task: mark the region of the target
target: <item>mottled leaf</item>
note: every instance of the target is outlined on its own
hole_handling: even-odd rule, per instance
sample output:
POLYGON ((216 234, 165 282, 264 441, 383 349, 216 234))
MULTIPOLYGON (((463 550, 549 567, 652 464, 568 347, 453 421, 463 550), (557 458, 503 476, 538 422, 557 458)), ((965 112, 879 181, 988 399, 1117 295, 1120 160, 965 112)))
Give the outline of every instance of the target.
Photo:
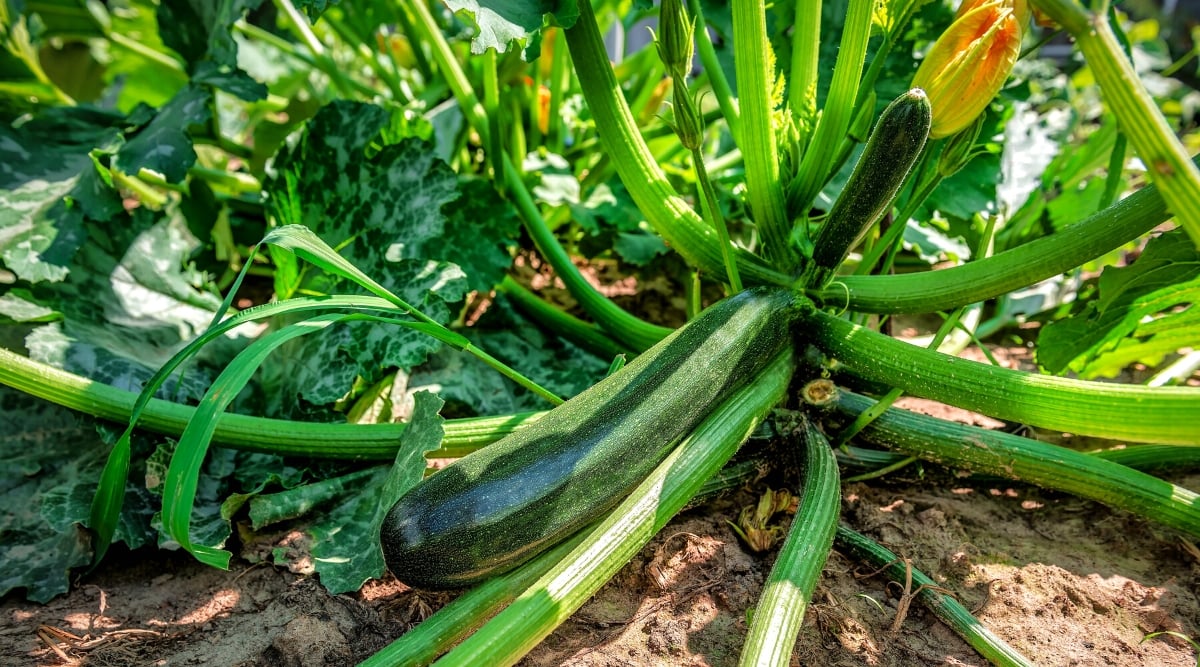
POLYGON ((481 54, 491 47, 504 54, 514 41, 518 47, 524 47, 523 57, 528 61, 537 57, 539 52, 540 32, 544 25, 555 25, 566 28, 572 27, 579 15, 578 6, 574 0, 447 0, 447 6, 458 15, 472 22, 478 32, 472 42, 472 53, 481 54))
MULTIPOLYGON (((577 394, 604 377, 611 359, 602 359, 534 325, 514 310, 507 298, 499 295, 476 324, 463 332, 474 343, 557 395, 567 397, 577 394)), ((518 386, 472 356, 450 349, 443 349, 412 374, 408 381, 410 391, 430 390, 435 392, 448 403, 442 413, 449 417, 507 414, 550 407, 543 399, 518 386)))
POLYGON ((384 563, 379 541, 379 531, 386 513, 402 494, 421 480, 426 466, 424 453, 438 447, 443 437, 443 420, 438 414, 443 402, 429 392, 416 394, 413 414, 404 432, 398 453, 390 470, 383 466, 364 472, 351 473, 348 477, 297 488, 277 494, 259 496, 251 500, 251 517, 257 522, 286 518, 307 511, 312 519, 304 528, 306 551, 281 554, 282 560, 310 559, 324 586, 333 594, 357 590, 369 579, 381 577, 384 572, 384 563))
POLYGON ((161 108, 153 119, 130 138, 117 152, 114 165, 123 172, 135 175, 144 167, 163 175, 168 182, 181 183, 187 175, 187 170, 196 162, 196 156, 188 130, 190 126, 206 123, 211 116, 212 91, 195 84, 190 84, 184 88, 169 102, 161 108))
POLYGON ((0 125, 0 150, 7 158, 0 161, 0 262, 20 278, 29 282, 60 281, 68 275, 70 262, 86 237, 84 225, 86 219, 104 221, 122 211, 119 195, 97 174, 97 166, 89 154, 95 147, 115 146, 120 140, 121 116, 89 109, 52 109, 18 128, 0 125))

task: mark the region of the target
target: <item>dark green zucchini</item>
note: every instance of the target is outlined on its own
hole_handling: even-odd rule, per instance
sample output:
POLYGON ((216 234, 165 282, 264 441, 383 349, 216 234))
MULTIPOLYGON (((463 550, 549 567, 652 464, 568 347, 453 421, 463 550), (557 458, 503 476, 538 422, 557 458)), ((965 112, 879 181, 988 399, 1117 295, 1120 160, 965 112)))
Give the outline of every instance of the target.
POLYGON ((811 307, 806 300, 782 288, 756 288, 721 301, 613 374, 521 430, 450 465, 411 489, 390 510, 381 529, 381 542, 388 567, 402 582, 421 588, 447 588, 465 586, 513 568, 585 526, 626 496, 666 455, 732 392, 752 380, 791 340, 792 325, 811 307))
POLYGON ((888 211, 925 146, 931 128, 931 106, 923 89, 915 88, 894 99, 883 111, 853 172, 822 226, 814 242, 813 254, 803 282, 808 288, 819 288, 827 284, 850 251, 870 228, 888 211))

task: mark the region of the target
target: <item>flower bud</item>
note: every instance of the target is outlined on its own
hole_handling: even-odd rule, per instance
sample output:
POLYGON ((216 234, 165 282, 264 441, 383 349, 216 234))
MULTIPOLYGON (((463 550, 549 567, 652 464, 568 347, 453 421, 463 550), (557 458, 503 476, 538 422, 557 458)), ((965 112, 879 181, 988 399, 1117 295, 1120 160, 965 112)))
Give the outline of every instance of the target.
POLYGON ((948 178, 962 169, 974 157, 973 148, 982 128, 984 117, 981 113, 966 127, 952 136, 947 142, 938 159, 937 168, 939 175, 944 178, 948 178))
POLYGON ((691 72, 694 50, 694 33, 695 23, 689 16, 683 0, 662 0, 659 17, 659 34, 655 36, 655 42, 661 59, 666 67, 668 75, 673 78, 685 78, 691 72))
POLYGON ((1025 0, 966 0, 959 14, 927 54, 913 79, 912 86, 924 89, 930 98, 933 114, 931 138, 942 138, 959 132, 979 116, 995 96, 1009 75, 1018 57, 1025 26, 1029 18, 1029 10, 1025 0))
MULTIPOLYGON (((682 145, 691 152, 699 149, 702 142, 703 124, 696 105, 692 99, 688 90, 685 86, 676 87, 673 101, 674 119, 674 129, 682 145)), ((682 80, 676 79, 676 84, 681 84, 682 80)))

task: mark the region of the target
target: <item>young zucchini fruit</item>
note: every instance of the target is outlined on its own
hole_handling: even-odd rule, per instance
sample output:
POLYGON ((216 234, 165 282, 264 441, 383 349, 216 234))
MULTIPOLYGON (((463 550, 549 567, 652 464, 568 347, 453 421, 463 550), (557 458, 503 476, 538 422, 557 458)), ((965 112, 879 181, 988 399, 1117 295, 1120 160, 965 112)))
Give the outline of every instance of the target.
POLYGON ((557 543, 616 505, 687 435, 730 394, 753 379, 792 339, 793 324, 812 309, 807 300, 785 288, 755 288, 721 301, 616 372, 523 429, 446 467, 410 490, 390 510, 381 528, 381 542, 388 567, 400 580, 415 587, 435 589, 466 586, 511 569, 557 543))
POLYGON ((814 244, 811 261, 806 268, 802 284, 809 288, 819 289, 829 282, 838 267, 863 236, 891 207, 896 196, 922 152, 929 135, 932 117, 930 103, 924 91, 916 87, 896 98, 883 111, 851 176, 821 227, 814 244))

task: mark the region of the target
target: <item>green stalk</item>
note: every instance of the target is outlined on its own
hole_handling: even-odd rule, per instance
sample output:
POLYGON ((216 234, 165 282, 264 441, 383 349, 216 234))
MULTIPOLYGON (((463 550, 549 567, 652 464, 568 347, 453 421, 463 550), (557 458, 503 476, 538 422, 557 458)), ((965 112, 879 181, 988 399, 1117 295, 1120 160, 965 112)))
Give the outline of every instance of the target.
POLYGON ((1066 272, 1138 238, 1169 218, 1166 206, 1156 187, 1150 185, 1112 206, 1055 233, 978 261, 943 270, 884 276, 842 276, 812 297, 820 303, 861 312, 913 314, 946 310, 989 299, 1066 272))
POLYGON ((510 276, 506 275, 496 289, 510 298, 517 307, 549 330, 605 358, 611 358, 625 354, 630 354, 634 351, 619 344, 603 332, 598 326, 583 321, 541 299, 535 294, 517 282, 510 276))
POLYGON ((811 141, 805 151, 797 176, 796 190, 798 195, 796 200, 805 209, 820 191, 830 174, 830 161, 846 134, 855 111, 855 103, 871 30, 871 15, 874 0, 850 0, 831 85, 811 141))
POLYGON ((704 421, 659 467, 570 554, 491 621, 438 662, 439 666, 512 665, 583 604, 640 550, 668 522, 725 463, 785 393, 794 366, 790 348, 776 358, 758 379, 741 389, 704 421))
POLYGON ((328 76, 342 97, 351 97, 354 89, 340 67, 328 54, 323 44, 313 31, 307 20, 296 8, 290 0, 274 0, 274 4, 281 14, 287 17, 287 23, 304 44, 312 55, 319 69, 328 76))
POLYGON ((798 441, 804 448, 804 477, 798 509, 786 539, 771 570, 752 619, 739 664, 761 666, 775 665, 781 667, 789 665, 800 627, 832 545, 840 511, 840 485, 837 461, 826 437, 802 414, 798 441))
POLYGON ((561 154, 564 148, 566 135, 561 112, 563 99, 570 88, 569 61, 569 52, 565 45, 561 30, 556 32, 551 55, 552 59, 549 88, 550 92, 550 100, 548 110, 548 132, 551 148, 555 152, 561 154))
MULTIPOLYGON (((579 19, 565 33, 582 91, 594 118, 604 151, 612 161, 629 193, 648 222, 663 239, 690 263, 716 278, 727 282, 719 240, 716 234, 675 191, 651 154, 639 132, 610 65, 603 41, 589 2, 581 2, 579 19)), ((738 260, 743 280, 748 284, 789 284, 789 279, 750 253, 739 250, 738 260)))
MULTIPOLYGON (((546 224, 511 157, 505 153, 501 161, 503 179, 509 189, 508 194, 520 213, 526 229, 543 257, 553 268, 582 307, 605 329, 623 343, 637 350, 645 350, 669 333, 668 329, 647 323, 623 310, 599 292, 584 278, 546 224)), ((435 61, 468 120, 487 146, 490 132, 488 117, 427 7, 415 2, 412 6, 416 17, 414 28, 433 51, 435 61)))
POLYGON ((485 157, 491 169, 493 181, 498 192, 503 195, 508 189, 506 182, 506 173, 503 168, 502 163, 504 153, 503 144, 503 133, 501 122, 503 117, 500 106, 497 53, 495 49, 488 49, 483 55, 483 63, 484 111, 488 125, 485 157))
POLYGON ((1118 119, 1122 132, 1126 134, 1143 162, 1153 183, 1159 186, 1169 208, 1196 245, 1200 248, 1200 169, 1192 161, 1187 150, 1179 140, 1127 58, 1104 13, 1092 13, 1073 0, 1034 0, 1034 5, 1063 26, 1073 37, 1100 85, 1104 100, 1118 119))
MULTIPOLYGON (((789 95, 788 106, 790 110, 801 122, 801 126, 811 128, 816 120, 816 108, 819 73, 820 30, 822 10, 822 0, 811 0, 803 2, 796 2, 793 26, 791 74, 789 81, 789 95)), ((801 136, 801 146, 806 142, 807 136, 801 136)))
MULTIPOLYGON (((301 422, 228 413, 222 416, 213 435, 214 442, 232 448, 280 455, 349 460, 392 460, 401 445, 406 424, 361 424, 301 422)), ((138 399, 137 394, 93 381, 29 359, 6 349, 0 349, 0 383, 28 394, 92 416, 120 423, 129 421, 138 399)), ((447 420, 441 449, 429 452, 429 458, 456 457, 495 441, 540 417, 544 411, 501 416, 447 420)), ((151 397, 142 413, 138 425, 150 431, 177 438, 195 414, 195 408, 151 397)))
POLYGON ((740 147, 742 138, 742 126, 738 102, 719 62, 709 34, 707 30, 700 0, 687 0, 688 10, 695 21, 696 48, 710 86, 735 144, 740 147))
POLYGON ((670 333, 670 329, 645 322, 622 309, 595 289, 577 269, 566 251, 554 236, 542 217, 540 211, 527 189, 518 185, 522 181, 511 159, 505 154, 503 164, 508 182, 512 187, 509 194, 540 254, 554 268, 556 273, 584 309, 597 320, 598 324, 624 344, 638 351, 645 350, 670 333))
POLYGON ((937 583, 892 552, 861 534, 839 525, 837 529, 835 548, 882 571, 890 580, 902 586, 911 585, 917 587, 912 591, 926 607, 985 658, 995 665, 1002 667, 1030 667, 1034 664, 985 627, 964 607, 950 595, 942 593, 937 583))
POLYGON ((768 257, 776 268, 789 273, 796 269, 797 257, 789 241, 791 223, 786 211, 773 119, 772 95, 776 77, 773 54, 766 32, 766 9, 764 0, 733 0, 732 9, 736 75, 743 122, 742 149, 745 163, 747 198, 768 257))
POLYGON ((718 234, 724 260, 724 264, 732 293, 742 292, 743 287, 735 255, 736 248, 733 244, 728 231, 728 227, 706 168, 703 154, 699 149, 691 150, 698 184, 702 196, 703 206, 702 210, 707 212, 707 217, 718 234))
MULTIPOLYGON (((863 430, 859 437, 866 442, 951 467, 1020 481, 1069 493, 1135 514, 1178 530, 1195 538, 1200 536, 1200 494, 1104 458, 1014 435, 947 421, 892 407, 863 430)), ((847 415, 857 414, 875 403, 871 399, 845 392, 839 396, 837 409, 847 415)))
POLYGON ((1200 445, 1200 387, 1150 387, 1086 381, 1016 371, 954 357, 912 346, 817 310, 808 329, 813 343, 836 361, 837 366, 863 379, 900 388, 906 392, 1003 419, 1076 434, 1148 443, 1200 445))

